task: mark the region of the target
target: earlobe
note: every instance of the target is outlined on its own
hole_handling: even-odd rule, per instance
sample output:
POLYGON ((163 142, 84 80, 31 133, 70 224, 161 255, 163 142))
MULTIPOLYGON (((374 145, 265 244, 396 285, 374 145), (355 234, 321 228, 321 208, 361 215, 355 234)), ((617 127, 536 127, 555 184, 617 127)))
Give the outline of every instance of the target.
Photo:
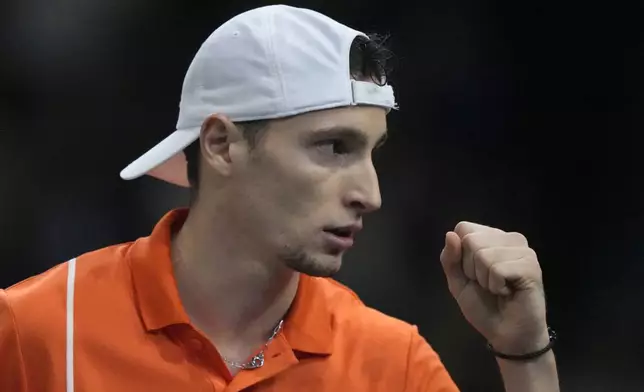
POLYGON ((202 144, 202 151, 204 162, 222 175, 229 175, 231 171, 231 165, 232 161, 230 151, 231 145, 240 139, 237 127, 225 116, 217 114, 213 114, 206 119, 202 126, 200 139, 202 144))

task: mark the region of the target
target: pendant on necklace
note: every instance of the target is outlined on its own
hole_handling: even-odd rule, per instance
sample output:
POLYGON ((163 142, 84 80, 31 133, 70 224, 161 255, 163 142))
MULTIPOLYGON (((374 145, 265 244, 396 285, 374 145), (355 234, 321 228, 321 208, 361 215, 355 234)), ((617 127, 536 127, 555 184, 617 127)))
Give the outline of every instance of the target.
POLYGON ((254 369, 262 367, 264 364, 264 355, 263 351, 254 356, 248 364, 246 369, 254 369))

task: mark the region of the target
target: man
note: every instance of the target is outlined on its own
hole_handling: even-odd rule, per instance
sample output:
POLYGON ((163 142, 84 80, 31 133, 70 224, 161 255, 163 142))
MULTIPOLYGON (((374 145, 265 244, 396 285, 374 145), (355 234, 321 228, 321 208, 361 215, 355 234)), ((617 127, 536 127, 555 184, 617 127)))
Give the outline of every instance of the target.
MULTIPOLYGON (((4 391, 197 391, 454 391, 458 390, 435 352, 414 327, 364 306, 352 291, 329 278, 337 271, 362 224, 362 217, 380 207, 381 199, 371 154, 386 138, 386 114, 396 107, 392 88, 386 84, 386 53, 377 41, 313 11, 285 6, 270 6, 248 11, 223 24, 202 44, 187 73, 182 92, 177 130, 123 170, 121 176, 127 180, 147 174, 178 185, 190 186, 193 197, 190 209, 171 210, 157 225, 149 237, 87 253, 0 292, 0 389, 4 391)), ((522 235, 463 221, 447 234, 441 259, 451 291, 469 322, 487 339, 498 362, 507 391, 558 391, 556 366, 545 316, 545 303, 538 261, 522 235)))

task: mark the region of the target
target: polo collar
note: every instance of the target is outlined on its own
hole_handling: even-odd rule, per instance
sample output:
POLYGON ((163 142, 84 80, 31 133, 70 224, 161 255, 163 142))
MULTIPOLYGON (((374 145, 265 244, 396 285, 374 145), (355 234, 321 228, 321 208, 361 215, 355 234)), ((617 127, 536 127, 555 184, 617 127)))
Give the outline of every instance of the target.
POLYGON ((298 288, 294 300, 284 322, 284 333, 292 348, 302 352, 320 354, 331 354, 333 345, 334 330, 332 313, 325 293, 323 289, 324 279, 309 276, 301 273, 298 288))
POLYGON ((175 279, 171 257, 171 245, 173 230, 177 230, 184 223, 188 213, 188 209, 178 209, 171 211, 164 215, 154 228, 150 236, 141 238, 132 245, 129 255, 134 287, 134 295, 139 307, 141 317, 147 331, 155 331, 176 324, 190 324, 189 318, 181 302, 175 279))
MULTIPOLYGON (((150 236, 141 238, 134 243, 129 251, 129 257, 133 280, 133 291, 144 326, 148 332, 156 331, 177 324, 190 324, 189 318, 181 302, 174 274, 171 258, 171 246, 172 234, 185 222, 189 209, 174 209, 164 215, 154 228, 150 236)), ((301 274, 295 298, 285 318, 283 328, 285 337, 294 350, 313 354, 330 354, 332 350, 334 333, 332 313, 324 291, 325 279, 301 274)))

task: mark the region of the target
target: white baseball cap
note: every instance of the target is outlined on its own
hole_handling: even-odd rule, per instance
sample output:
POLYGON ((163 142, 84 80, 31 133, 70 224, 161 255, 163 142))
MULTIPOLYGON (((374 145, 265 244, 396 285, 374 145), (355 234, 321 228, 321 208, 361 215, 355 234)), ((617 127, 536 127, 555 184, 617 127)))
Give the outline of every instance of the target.
POLYGON ((234 17, 215 30, 205 41, 197 52, 185 76, 181 96, 179 116, 175 131, 120 172, 121 178, 128 180, 147 175, 181 186, 189 187, 186 160, 182 150, 199 138, 201 127, 207 117, 216 112, 225 115, 233 122, 280 118, 320 110, 355 105, 369 105, 383 107, 388 111, 397 108, 392 87, 369 82, 352 80, 349 67, 349 50, 356 36, 367 36, 315 11, 283 5, 271 5, 250 10, 234 17))

